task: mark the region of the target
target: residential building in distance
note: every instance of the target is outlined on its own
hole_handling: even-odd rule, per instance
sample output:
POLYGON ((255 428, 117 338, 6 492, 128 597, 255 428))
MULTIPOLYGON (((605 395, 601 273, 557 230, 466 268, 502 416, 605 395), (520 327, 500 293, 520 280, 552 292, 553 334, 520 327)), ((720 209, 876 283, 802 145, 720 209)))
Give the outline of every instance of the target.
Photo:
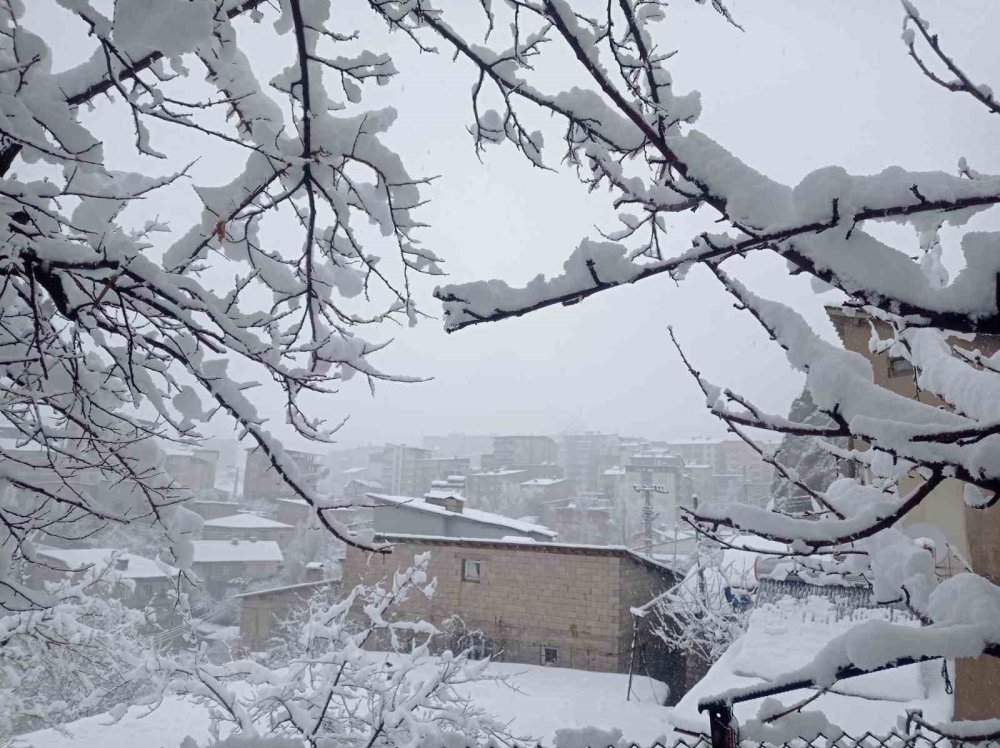
POLYGON ((205 540, 224 540, 237 539, 242 541, 261 540, 273 540, 283 549, 287 548, 293 537, 296 528, 292 525, 285 523, 248 513, 239 513, 205 521, 202 528, 201 537, 205 540))
POLYGON ((92 570, 99 573, 106 569, 134 583, 134 589, 121 595, 121 600, 127 605, 140 608, 150 605, 168 607, 167 590, 176 584, 178 570, 167 564, 135 554, 110 548, 55 548, 42 546, 37 549, 38 555, 48 561, 49 565, 33 565, 37 581, 49 582, 74 577, 92 570))
POLYGON ((370 554, 350 547, 344 563, 344 586, 375 582, 411 565, 415 554, 430 551, 428 575, 438 580, 434 597, 411 595, 401 606, 401 614, 420 617, 440 627, 451 616, 458 615, 469 633, 464 640, 480 656, 490 656, 502 661, 610 672, 628 672, 635 636, 636 650, 644 653, 644 672, 673 686, 679 684, 683 674, 680 655, 657 649, 658 639, 646 628, 638 628, 630 611, 674 584, 676 577, 670 569, 619 546, 579 546, 546 542, 387 535, 381 538, 393 544, 390 554, 370 554))
POLYGON ((380 481, 357 478, 352 478, 344 487, 342 492, 344 498, 355 500, 362 500, 368 493, 381 491, 384 487, 380 481))
POLYGON ((205 521, 237 514, 243 509, 242 505, 234 501, 209 499, 203 498, 190 499, 184 503, 184 507, 199 514, 205 521))
POLYGON ((491 435, 455 433, 453 434, 424 436, 422 440, 422 446, 438 455, 468 455, 471 459, 471 469, 477 471, 481 469, 480 456, 490 452, 495 437, 491 435))
MULTIPOLYGON (((726 473, 730 478, 730 493, 735 495, 723 497, 733 500, 751 504, 764 505, 770 497, 771 488, 774 478, 774 468, 765 461, 758 452, 741 439, 727 439, 720 443, 726 473)), ((761 441, 759 446, 772 452, 779 446, 779 442, 771 441, 761 441)))
POLYGON ((271 504, 271 514, 278 522, 298 528, 306 527, 318 522, 315 511, 304 499, 278 499, 271 504))
POLYGON ((603 473, 620 462, 620 440, 618 435, 593 432, 580 434, 565 434, 560 436, 559 461, 566 477, 575 480, 579 490, 589 492, 601 492, 603 473))
POLYGON ((416 485, 418 472, 417 461, 431 457, 433 453, 427 449, 395 444, 386 444, 379 453, 372 454, 371 459, 378 467, 382 489, 386 492, 392 494, 407 494, 416 485))
POLYGON ((667 443, 667 448, 670 453, 682 458, 686 465, 703 466, 707 469, 707 474, 712 475, 721 474, 726 472, 725 456, 722 447, 723 439, 695 437, 683 440, 672 440, 667 443))
POLYGON ((650 492, 650 499, 655 515, 655 523, 660 526, 674 527, 680 518, 679 508, 689 503, 690 497, 686 495, 684 477, 684 464, 682 459, 670 453, 661 451, 649 451, 632 454, 625 465, 624 484, 619 483, 619 492, 616 498, 622 502, 630 499, 640 505, 644 504, 645 498, 644 493, 635 489, 644 485, 656 486, 658 490, 650 492))
MULTIPOLYGON (((255 501, 263 499, 274 499, 286 497, 294 497, 294 492, 273 467, 264 453, 259 450, 252 450, 247 456, 243 488, 243 497, 245 501, 255 501)), ((285 450, 285 455, 294 462, 307 486, 313 490, 317 489, 323 470, 323 460, 321 455, 303 451, 285 450)))
POLYGON ((381 464, 376 462, 369 462, 365 465, 353 466, 340 472, 341 490, 354 480, 359 480, 367 482, 380 482, 382 475, 381 464))
POLYGON ((471 457, 444 457, 433 456, 419 459, 415 462, 413 482, 402 492, 419 496, 430 489, 435 482, 447 480, 449 476, 467 476, 471 470, 471 457))
POLYGON ((558 464, 559 447, 555 440, 549 436, 533 435, 512 435, 493 437, 492 453, 482 455, 481 464, 484 471, 503 469, 519 469, 534 466, 550 465, 554 466, 558 464))
POLYGON ((469 474, 466 480, 465 496, 477 505, 494 505, 510 495, 515 494, 520 495, 520 484, 532 478, 530 471, 521 469, 504 469, 469 474))
POLYGON ((644 485, 650 486, 649 499, 652 516, 652 528, 672 531, 680 518, 680 507, 690 504, 691 484, 687 470, 682 459, 663 449, 649 449, 626 456, 623 464, 606 470, 603 475, 603 494, 609 502, 615 527, 616 542, 626 543, 631 547, 642 547, 642 540, 635 546, 634 538, 643 537, 644 525, 643 514, 646 497, 645 493, 637 489, 644 485))
POLYGON ((549 501, 543 505, 541 515, 544 521, 558 533, 560 542, 605 545, 613 538, 612 528, 613 516, 610 504, 605 499, 589 496, 549 501))
POLYGON ((185 488, 195 491, 214 489, 220 455, 217 450, 195 448, 170 442, 161 442, 165 452, 164 465, 164 470, 179 484, 185 488))
POLYGON ((541 513, 541 507, 548 502, 571 499, 577 494, 575 480, 564 478, 533 478, 519 484, 519 488, 527 503, 532 505, 536 513, 541 513))
POLYGON ((192 568, 201 578, 210 594, 217 595, 224 593, 227 589, 252 581, 271 578, 277 575, 284 560, 280 547, 273 541, 241 541, 237 539, 229 540, 192 540, 194 551, 192 568))
POLYGON ((464 497, 454 492, 442 491, 433 491, 421 498, 370 493, 369 498, 375 505, 373 510, 375 533, 398 533, 448 537, 492 538, 496 539, 515 536, 536 541, 549 541, 555 538, 557 533, 541 525, 467 507, 464 497))

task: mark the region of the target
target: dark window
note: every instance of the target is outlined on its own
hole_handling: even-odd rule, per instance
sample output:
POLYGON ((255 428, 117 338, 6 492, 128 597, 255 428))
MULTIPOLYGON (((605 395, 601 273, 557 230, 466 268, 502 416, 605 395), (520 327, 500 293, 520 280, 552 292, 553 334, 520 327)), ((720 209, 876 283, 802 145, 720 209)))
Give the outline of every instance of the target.
POLYGON ((462 578, 465 581, 479 582, 481 579, 481 563, 479 560, 463 559, 462 578))
POLYGON ((913 364, 908 360, 901 358, 892 358, 889 362, 889 377, 911 376, 914 372, 913 364))
POLYGON ((553 647, 543 646, 541 653, 541 665, 554 665, 559 663, 559 653, 557 648, 553 647))

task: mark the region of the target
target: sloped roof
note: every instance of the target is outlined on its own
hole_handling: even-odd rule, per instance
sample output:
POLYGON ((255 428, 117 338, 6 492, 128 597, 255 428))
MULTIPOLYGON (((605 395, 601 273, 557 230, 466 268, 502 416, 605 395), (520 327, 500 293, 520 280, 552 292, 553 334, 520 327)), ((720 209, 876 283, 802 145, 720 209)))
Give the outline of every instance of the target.
POLYGON ((368 493, 367 497, 386 504, 405 507, 416 511, 461 518, 475 522, 516 530, 520 533, 532 533, 544 535, 553 538, 557 536, 556 532, 544 526, 515 519, 477 509, 465 508, 460 512, 455 512, 415 497, 395 496, 373 493, 368 493))
POLYGON ((661 573, 677 574, 676 569, 660 560, 652 558, 620 545, 579 544, 542 541, 516 536, 505 536, 501 539, 434 536, 414 534, 376 532, 375 537, 389 543, 397 542, 447 546, 507 548, 514 547, 524 551, 555 553, 568 555, 611 556, 623 558, 661 573))
POLYGON ((177 575, 177 569, 164 563, 138 555, 110 548, 84 549, 69 549, 41 547, 37 553, 57 562, 72 572, 84 571, 92 567, 99 572, 113 563, 114 558, 128 562, 124 570, 113 566, 113 570, 122 577, 133 579, 166 579, 177 575))
POLYGON ((283 562, 283 556, 279 546, 275 541, 242 541, 220 540, 197 540, 192 542, 194 549, 193 563, 246 562, 266 561, 283 562))
POLYGON ((519 485, 526 486, 539 486, 541 487, 554 485, 556 484, 569 482, 569 479, 563 478, 535 478, 523 482, 519 485))
POLYGON ((340 580, 336 579, 328 579, 316 580, 252 591, 237 594, 232 596, 236 599, 242 599, 260 597, 297 590, 305 591, 311 589, 318 589, 322 587, 338 584, 340 580))
POLYGON ((239 513, 232 515, 226 516, 206 521, 203 523, 205 527, 215 527, 239 529, 292 529, 292 526, 284 523, 247 513, 239 513))

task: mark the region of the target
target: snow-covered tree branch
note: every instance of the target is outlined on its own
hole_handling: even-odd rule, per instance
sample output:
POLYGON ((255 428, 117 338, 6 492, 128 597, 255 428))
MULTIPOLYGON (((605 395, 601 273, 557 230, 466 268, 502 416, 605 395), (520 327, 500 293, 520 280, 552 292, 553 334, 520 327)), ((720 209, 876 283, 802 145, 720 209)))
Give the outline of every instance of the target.
MULTIPOLYGON (((398 319, 415 322, 420 314, 408 291, 412 273, 439 273, 438 259, 414 236, 422 179, 409 176, 398 156, 380 140, 395 118, 394 110, 368 110, 360 103, 366 86, 383 83, 396 73, 390 55, 365 49, 350 30, 337 30, 327 3, 289 0, 276 9, 257 0, 199 0, 184 3, 116 2, 108 15, 86 0, 59 2, 76 17, 77 27, 59 30, 88 40, 94 51, 86 62, 55 74, 52 69, 52 29, 29 28, 21 0, 5 0, 0 6, 4 126, 0 129, 0 205, 4 214, 4 276, 0 322, 0 417, 18 433, 17 443, 2 452, 4 480, 16 489, 17 502, 0 507, 5 559, 34 564, 30 541, 39 530, 57 537, 79 538, 106 524, 148 523, 166 534, 179 566, 186 566, 190 518, 180 506, 184 492, 155 465, 156 440, 194 441, 207 420, 229 418, 300 497, 315 507, 325 528, 346 542, 359 543, 328 512, 258 412, 249 390, 264 382, 283 398, 285 421, 306 439, 326 441, 337 428, 311 413, 307 402, 357 373, 370 381, 413 379, 380 371, 368 358, 385 344, 362 339, 358 329, 398 319), (190 186, 191 169, 157 144, 170 141, 173 131, 182 132, 202 149, 227 148, 244 164, 223 186, 190 186), (107 109, 132 129, 135 159, 168 164, 160 177, 117 170, 102 133, 80 115, 83 106, 107 109), (292 62, 271 81, 262 81, 240 34, 266 19, 292 62), (171 201, 184 191, 202 203, 201 217, 188 227, 168 226, 158 217, 157 200, 171 201), (87 474, 127 487, 131 497, 125 509, 102 505, 80 485, 87 474), (375 240, 358 228, 370 220, 380 231, 375 240)), ((0 606, 17 611, 38 606, 4 562, 0 606)))
MULTIPOLYGON (((932 555, 893 527, 949 480, 963 481, 967 507, 986 510, 1000 500, 1000 366, 993 335, 1000 333, 1000 257, 997 233, 965 231, 961 238, 962 268, 951 278, 942 262, 939 232, 946 224, 961 230, 971 217, 1000 203, 1000 177, 978 172, 963 160, 953 174, 892 167, 872 176, 855 175, 836 165, 818 169, 791 187, 762 174, 695 127, 701 104, 698 94, 681 94, 668 72, 670 55, 658 49, 655 25, 670 12, 665 3, 619 2, 585 7, 560 0, 514 1, 485 13, 486 43, 472 44, 449 24, 449 14, 422 3, 378 3, 392 22, 414 34, 429 30, 477 70, 472 99, 474 148, 508 141, 536 166, 555 163, 528 123, 541 113, 564 123, 566 136, 556 154, 576 171, 587 190, 607 189, 622 226, 581 240, 557 277, 538 276, 522 288, 495 279, 439 287, 449 331, 521 315, 556 304, 574 304, 596 293, 665 274, 678 281, 696 264, 708 268, 732 297, 786 353, 790 366, 806 375, 806 388, 822 419, 800 422, 763 411, 746 397, 707 381, 682 350, 682 360, 704 394, 707 408, 752 447, 816 508, 805 515, 734 504, 709 505, 688 515, 704 533, 728 527, 785 543, 794 555, 847 550, 851 564, 871 564, 877 599, 903 601, 929 625, 905 638, 909 653, 965 657, 997 651, 996 608, 981 601, 995 599, 998 589, 984 578, 959 576, 937 585, 932 555), (755 252, 771 252, 787 262, 790 273, 811 276, 820 286, 841 291, 847 308, 871 324, 870 353, 910 363, 919 398, 897 393, 877 384, 867 357, 827 342, 793 309, 757 295, 730 273, 731 260, 755 252), (753 439, 758 430, 809 438, 845 465, 844 476, 821 488, 809 484, 753 439), (559 91, 538 70, 544 54, 575 61, 575 86, 559 91), (880 221, 912 227, 922 248, 918 258, 872 229, 880 221), (705 218, 705 229, 679 238, 666 219, 680 210, 705 218)), ((990 87, 972 81, 910 2, 903 3, 904 48, 931 82, 981 103, 985 116, 998 111, 990 87)), ((839 663, 883 664, 851 651, 839 663)), ((726 9, 715 3, 724 20, 734 22, 726 9)))

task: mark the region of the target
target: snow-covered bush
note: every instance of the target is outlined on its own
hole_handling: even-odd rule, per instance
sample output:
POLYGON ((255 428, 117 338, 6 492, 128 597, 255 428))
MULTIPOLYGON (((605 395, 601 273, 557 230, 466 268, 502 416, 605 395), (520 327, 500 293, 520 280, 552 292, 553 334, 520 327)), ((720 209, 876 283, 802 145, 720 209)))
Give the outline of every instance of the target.
POLYGON ((285 647, 268 652, 262 660, 244 659, 218 665, 208 662, 201 651, 149 660, 143 679, 159 686, 145 701, 155 703, 167 693, 186 693, 211 705, 217 720, 217 735, 232 731, 241 740, 291 738, 319 748, 338 746, 419 746, 509 744, 515 741, 504 726, 464 696, 463 685, 494 677, 484 672, 489 660, 471 660, 466 652, 432 655, 432 641, 441 634, 434 626, 399 615, 395 608, 410 595, 432 595, 437 581, 427 578, 428 554, 420 554, 408 570, 395 572, 384 586, 358 587, 334 602, 318 596, 288 630, 296 638, 285 647), (384 650, 372 651, 374 642, 386 645, 384 650))
POLYGON ((722 553, 700 555, 680 582, 657 598, 647 614, 656 617, 653 632, 672 649, 699 660, 703 666, 714 663, 731 644, 743 634, 748 614, 753 602, 751 592, 757 581, 734 578, 741 576, 732 565, 725 562, 722 553))
POLYGON ((129 676, 132 665, 143 658, 150 645, 141 633, 146 622, 143 612, 125 607, 116 596, 128 582, 115 579, 109 569, 95 569, 77 579, 51 585, 49 592, 53 603, 43 611, 27 611, 0 617, 0 736, 39 729, 109 710, 132 699, 143 686, 132 681, 129 676))

